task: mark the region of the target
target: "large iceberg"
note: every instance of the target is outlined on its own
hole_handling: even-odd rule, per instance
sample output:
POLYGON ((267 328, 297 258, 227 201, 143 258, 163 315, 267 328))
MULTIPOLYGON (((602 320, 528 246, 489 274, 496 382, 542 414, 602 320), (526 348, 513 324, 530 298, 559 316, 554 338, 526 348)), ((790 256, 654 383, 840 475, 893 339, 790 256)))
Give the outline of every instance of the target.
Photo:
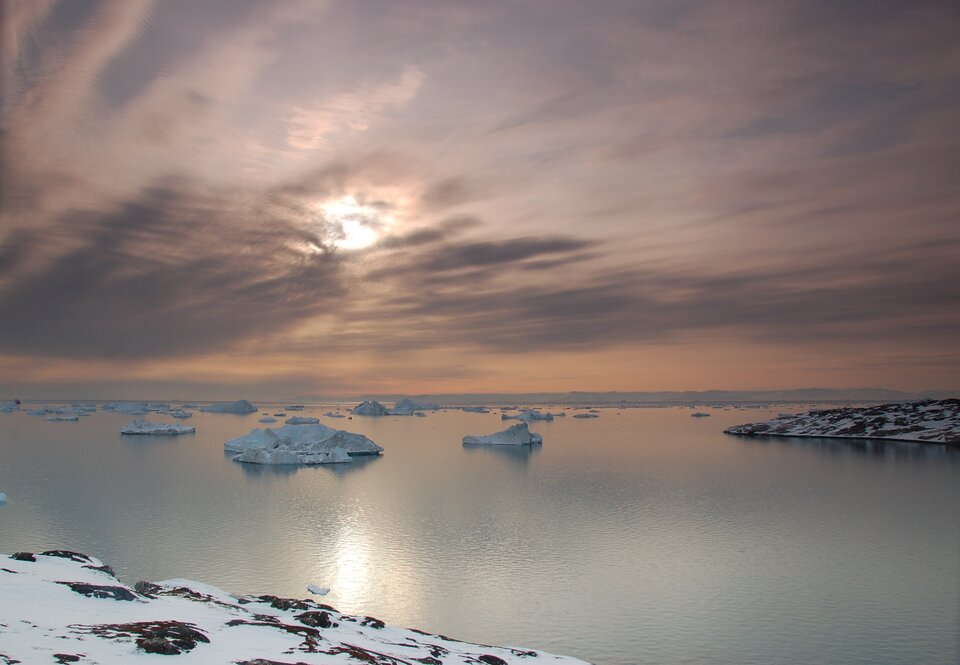
POLYGON ((371 401, 364 401, 352 410, 352 413, 357 415, 374 416, 383 416, 390 415, 390 410, 378 401, 373 400, 371 401))
POLYGON ((219 413, 238 414, 243 415, 253 413, 259 409, 245 399, 242 399, 234 402, 222 403, 217 403, 201 406, 200 410, 204 412, 215 413, 219 413))
POLYGON ((161 435, 172 436, 191 433, 195 433, 196 427, 171 423, 154 423, 142 420, 135 420, 125 425, 121 430, 121 434, 128 435, 161 435))
POLYGON ((233 459, 240 462, 267 464, 318 464, 348 462, 350 456, 367 455, 378 455, 384 449, 365 436, 335 429, 322 424, 288 425, 276 428, 254 429, 249 434, 228 441, 223 445, 226 452, 237 453, 233 459))
POLYGON ((542 443, 542 438, 540 434, 530 432, 526 422, 522 422, 510 427, 506 430, 492 434, 480 436, 476 435, 468 435, 463 438, 463 445, 523 445, 538 444, 542 443))
POLYGON ((402 398, 395 403, 394 408, 389 411, 390 415, 414 415, 421 411, 434 410, 438 408, 437 404, 431 403, 421 403, 409 398, 402 398))

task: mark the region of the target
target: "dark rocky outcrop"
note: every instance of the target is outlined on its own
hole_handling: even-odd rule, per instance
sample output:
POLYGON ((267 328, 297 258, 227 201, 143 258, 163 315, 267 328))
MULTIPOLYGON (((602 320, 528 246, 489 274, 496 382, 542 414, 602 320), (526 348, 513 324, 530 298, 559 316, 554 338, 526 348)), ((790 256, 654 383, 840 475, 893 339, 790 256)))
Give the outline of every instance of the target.
POLYGON ((134 601, 138 599, 137 595, 126 587, 105 585, 97 585, 80 582, 58 581, 57 584, 61 584, 67 586, 75 592, 89 597, 105 599, 111 599, 119 601, 134 601))

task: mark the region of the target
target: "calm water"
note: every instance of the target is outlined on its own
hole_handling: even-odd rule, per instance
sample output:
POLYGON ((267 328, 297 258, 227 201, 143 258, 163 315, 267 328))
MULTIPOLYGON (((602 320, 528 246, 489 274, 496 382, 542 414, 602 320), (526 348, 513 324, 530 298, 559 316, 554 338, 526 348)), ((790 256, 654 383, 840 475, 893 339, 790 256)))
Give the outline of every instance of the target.
MULTIPOLYGON (((691 418, 689 409, 604 410, 599 420, 562 419, 533 425, 546 442, 533 450, 465 449, 459 439, 503 429, 499 414, 435 413, 426 418, 356 418, 321 421, 368 435, 385 448, 385 455, 346 466, 290 469, 251 467, 234 463, 222 453, 222 441, 250 431, 258 416, 195 414, 196 435, 177 438, 120 437, 118 430, 130 417, 100 412, 77 423, 52 423, 22 414, 0 414, 0 488, 10 503, 0 508, 0 552, 63 547, 97 554, 129 582, 189 576, 240 593, 265 592, 302 597, 309 582, 333 588, 326 600, 342 611, 371 614, 388 622, 481 642, 529 646, 582 657, 598 664, 659 663, 957 663, 960 659, 960 453, 940 447, 840 444, 819 440, 748 440, 721 435, 724 426, 775 416, 775 411, 714 410, 711 418, 691 418)), ((304 412, 319 416, 327 406, 304 412)))

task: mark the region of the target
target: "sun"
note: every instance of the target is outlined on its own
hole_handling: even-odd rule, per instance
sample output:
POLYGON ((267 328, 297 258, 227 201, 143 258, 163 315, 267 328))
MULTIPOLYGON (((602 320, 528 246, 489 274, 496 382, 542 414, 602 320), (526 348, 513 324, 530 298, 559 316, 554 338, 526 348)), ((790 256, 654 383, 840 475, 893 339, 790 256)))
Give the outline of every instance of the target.
POLYGON ((349 250, 363 249, 374 244, 392 224, 388 208, 381 203, 368 203, 363 199, 351 195, 320 203, 319 209, 325 223, 325 229, 331 243, 338 248, 349 250))

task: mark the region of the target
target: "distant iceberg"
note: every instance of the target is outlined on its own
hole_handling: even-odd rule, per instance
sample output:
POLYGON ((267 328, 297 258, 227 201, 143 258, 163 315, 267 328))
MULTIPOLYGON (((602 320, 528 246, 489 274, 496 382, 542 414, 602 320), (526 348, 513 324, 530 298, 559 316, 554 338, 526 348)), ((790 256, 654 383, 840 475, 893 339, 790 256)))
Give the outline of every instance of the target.
POLYGON ((523 445, 538 444, 542 443, 542 436, 536 433, 530 432, 526 422, 522 422, 508 428, 507 430, 484 436, 470 435, 463 437, 463 445, 523 445))
POLYGON ((15 412, 20 410, 20 405, 15 401, 9 401, 5 402, 0 402, 0 413, 10 413, 15 412))
POLYGON ((384 449, 365 436, 335 429, 322 424, 288 425, 276 428, 254 429, 249 434, 227 441, 224 445, 225 452, 236 454, 233 459, 239 462, 266 464, 320 464, 349 462, 349 456, 366 455, 378 455, 384 449))
POLYGON ((301 411, 305 409, 305 405, 301 404, 291 404, 293 405, 288 405, 284 408, 289 411, 301 411))
POLYGON ((128 435, 159 435, 172 436, 184 434, 195 433, 197 427, 168 423, 154 423, 142 420, 135 420, 125 425, 121 430, 121 434, 128 435))
MULTIPOLYGON (((524 409, 519 414, 513 415, 505 413, 501 413, 501 420, 507 420, 514 419, 524 421, 535 421, 533 420, 552 421, 556 415, 549 412, 544 413, 534 409, 524 409)), ((566 415, 564 414, 556 414, 557 415, 566 415)))
POLYGON ((490 413, 489 407, 481 406, 465 406, 460 408, 463 412, 474 413, 490 413))
POLYGON ((194 413, 181 409, 173 409, 169 411, 169 415, 176 418, 181 419, 187 419, 192 417, 194 413))
POLYGON ((4 504, 7 502, 7 498, 6 494, 2 493, 0 493, 0 505, 4 504))
POLYGON ((309 417, 296 416, 286 419, 284 424, 291 425, 300 425, 319 424, 319 419, 314 417, 309 417))
POLYGON ((101 405, 101 410, 105 412, 113 412, 122 413, 130 415, 143 415, 148 412, 146 403, 141 402, 108 402, 101 405))
POLYGON ((690 413, 691 417, 699 418, 702 417, 709 417, 711 414, 704 412, 702 412, 698 411, 691 414, 690 413))
POLYGON ((215 413, 221 413, 245 415, 256 412, 259 409, 245 399, 242 399, 234 402, 222 403, 217 403, 201 406, 200 410, 204 412, 215 413))
POLYGON ((49 422, 75 422, 79 420, 78 415, 74 414, 64 413, 66 414, 57 414, 51 415, 46 417, 45 420, 49 422))
POLYGON ((582 413, 574 414, 572 418, 581 419, 599 418, 599 414, 592 413, 586 412, 588 413, 582 413))
POLYGON ((364 401, 352 410, 352 413, 357 415, 372 416, 383 416, 390 415, 390 410, 378 401, 373 400, 371 401, 364 401))
POLYGON ((265 416, 258 419, 258 422, 263 423, 273 423, 277 422, 277 419, 271 416, 265 416))
POLYGON ((334 418, 345 418, 346 416, 342 414, 329 411, 324 414, 325 417, 334 418))
POLYGON ((399 400, 395 403, 394 408, 389 410, 389 415, 417 415, 417 412, 431 410, 435 410, 438 408, 437 404, 431 403, 421 403, 409 398, 404 398, 399 400))

